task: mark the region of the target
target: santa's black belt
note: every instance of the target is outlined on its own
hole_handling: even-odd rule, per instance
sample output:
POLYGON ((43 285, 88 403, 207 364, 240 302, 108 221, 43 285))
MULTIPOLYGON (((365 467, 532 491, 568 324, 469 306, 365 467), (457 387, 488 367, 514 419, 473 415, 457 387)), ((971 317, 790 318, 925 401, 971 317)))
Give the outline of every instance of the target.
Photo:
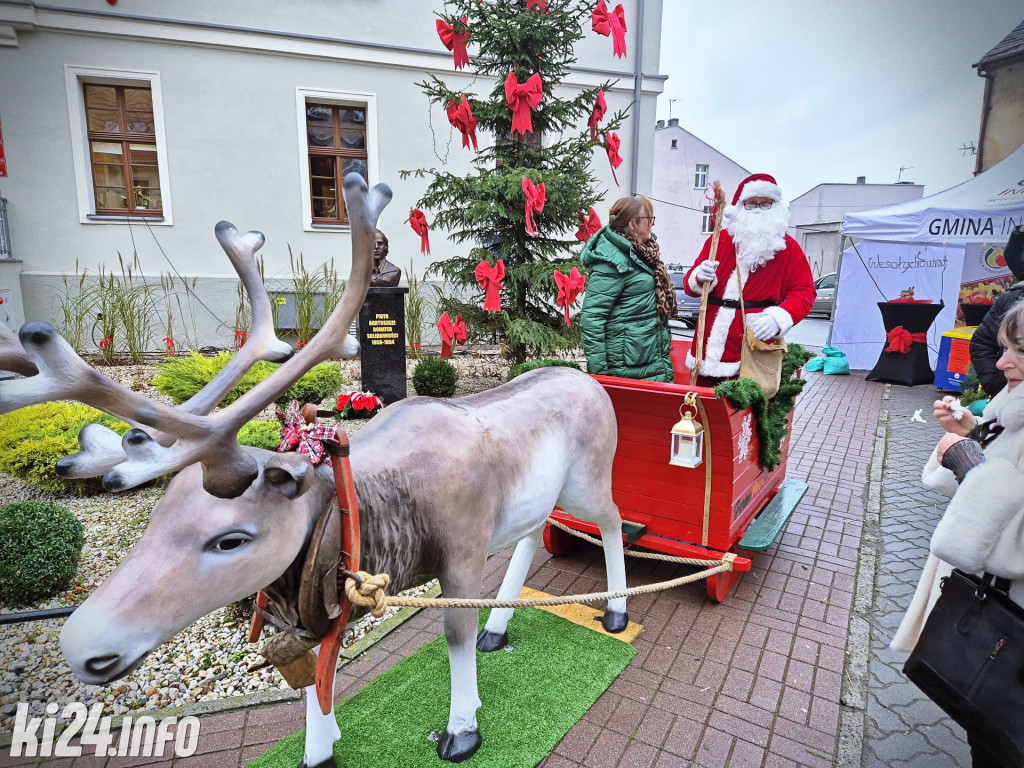
MULTIPOLYGON (((728 299, 724 299, 713 296, 708 296, 708 303, 717 306, 733 309, 740 309, 741 305, 738 300, 728 299)), ((779 305, 777 301, 769 300, 754 301, 748 300, 744 300, 744 305, 748 308, 753 308, 762 309, 779 305)))

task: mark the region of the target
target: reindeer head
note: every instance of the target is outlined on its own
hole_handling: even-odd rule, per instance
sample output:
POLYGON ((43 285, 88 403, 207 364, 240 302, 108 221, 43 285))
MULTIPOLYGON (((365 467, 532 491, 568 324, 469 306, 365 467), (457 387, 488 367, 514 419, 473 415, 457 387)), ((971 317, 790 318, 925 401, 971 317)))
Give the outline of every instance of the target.
POLYGON ((137 425, 122 438, 96 424, 82 431, 80 452, 61 460, 58 471, 66 477, 102 476, 105 489, 123 490, 171 472, 179 472, 153 512, 146 532, 124 561, 64 625, 61 646, 74 673, 90 684, 108 682, 132 671, 150 651, 206 613, 255 592, 280 576, 303 550, 317 517, 334 489, 329 481, 320 480, 305 457, 239 447, 236 432, 319 362, 346 355, 346 334, 363 301, 370 281, 377 218, 392 196, 385 184, 368 190, 361 176, 350 174, 344 181, 344 196, 352 232, 352 269, 344 295, 318 335, 297 355, 274 335, 270 301, 259 278, 253 256, 264 240, 257 231, 241 235, 226 221, 216 225, 217 237, 243 282, 252 304, 253 328, 248 341, 219 375, 187 403, 172 409, 118 385, 88 366, 56 331, 45 323, 27 323, 19 332, 20 347, 9 334, 0 337, 0 366, 32 375, 27 378, 0 382, 0 413, 55 399, 76 399, 137 425), (289 358, 280 368, 231 405, 215 413, 210 413, 256 360, 289 358))

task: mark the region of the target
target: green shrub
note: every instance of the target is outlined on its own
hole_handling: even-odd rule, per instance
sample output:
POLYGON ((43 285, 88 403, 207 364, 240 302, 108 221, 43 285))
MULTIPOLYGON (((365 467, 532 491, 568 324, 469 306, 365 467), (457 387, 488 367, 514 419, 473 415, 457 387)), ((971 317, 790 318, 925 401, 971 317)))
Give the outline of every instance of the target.
POLYGON ((281 426, 279 421, 258 420, 249 422, 240 429, 238 435, 238 442, 243 445, 275 451, 280 442, 281 436, 281 426))
POLYGON ((582 370, 581 366, 576 362, 554 358, 542 358, 544 359, 531 360, 525 361, 511 368, 507 377, 508 381, 528 371, 544 367, 557 366, 570 367, 578 370, 582 370))
MULTIPOLYGON (((212 357, 205 357, 193 350, 189 356, 174 359, 160 365, 160 370, 153 380, 153 386, 180 404, 193 396, 227 365, 233 353, 224 351, 212 357)), ((335 397, 342 386, 349 383, 336 362, 327 361, 314 367, 289 389, 277 402, 282 407, 294 400, 304 403, 318 403, 335 397)), ((224 399, 220 405, 230 404, 270 375, 280 364, 261 361, 250 368, 231 392, 224 399)))
POLYGON ((413 385, 419 395, 438 397, 451 397, 455 392, 459 376, 458 372, 452 364, 434 355, 430 355, 417 362, 412 378, 413 385))
POLYGON ((83 427, 91 423, 99 423, 121 434, 129 430, 129 425, 96 409, 76 403, 52 402, 27 407, 0 416, 0 472, 51 490, 81 495, 100 492, 102 488, 99 478, 67 480, 56 475, 54 467, 58 460, 79 450, 78 435, 83 427))
POLYGON ((51 502, 35 501, 8 503, 0 508, 0 541, 4 542, 4 557, 0 559, 0 603, 6 606, 24 606, 59 593, 70 586, 75 575, 84 540, 82 523, 64 507, 51 502))

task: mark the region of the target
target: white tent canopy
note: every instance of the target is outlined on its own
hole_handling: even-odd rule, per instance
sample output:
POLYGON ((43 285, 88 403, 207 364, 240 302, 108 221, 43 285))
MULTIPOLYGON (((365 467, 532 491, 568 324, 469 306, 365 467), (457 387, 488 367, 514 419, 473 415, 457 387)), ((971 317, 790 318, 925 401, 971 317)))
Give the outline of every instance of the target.
POLYGON ((928 332, 930 359, 934 367, 942 331, 953 328, 966 246, 980 243, 1003 244, 1013 229, 1024 224, 1024 145, 1000 163, 968 181, 934 195, 876 210, 846 214, 841 227, 842 234, 862 243, 844 251, 840 263, 840 278, 830 343, 846 353, 852 369, 872 368, 885 345, 884 329, 875 303, 898 298, 901 290, 914 286, 916 297, 946 304, 928 332))
POLYGON ((975 177, 937 194, 876 210, 845 214, 840 232, 849 237, 868 240, 909 243, 965 244, 985 241, 1005 242, 1012 230, 1024 223, 1024 145, 1003 161, 975 177))

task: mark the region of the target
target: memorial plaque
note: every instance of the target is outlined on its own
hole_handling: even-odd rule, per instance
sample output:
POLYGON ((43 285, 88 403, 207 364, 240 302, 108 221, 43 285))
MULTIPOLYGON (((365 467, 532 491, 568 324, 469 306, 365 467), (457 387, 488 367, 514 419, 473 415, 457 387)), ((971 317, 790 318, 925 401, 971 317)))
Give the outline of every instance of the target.
POLYGON ((404 296, 408 291, 408 287, 370 287, 359 314, 358 329, 362 389, 380 396, 387 405, 407 397, 406 373, 406 350, 404 296))

